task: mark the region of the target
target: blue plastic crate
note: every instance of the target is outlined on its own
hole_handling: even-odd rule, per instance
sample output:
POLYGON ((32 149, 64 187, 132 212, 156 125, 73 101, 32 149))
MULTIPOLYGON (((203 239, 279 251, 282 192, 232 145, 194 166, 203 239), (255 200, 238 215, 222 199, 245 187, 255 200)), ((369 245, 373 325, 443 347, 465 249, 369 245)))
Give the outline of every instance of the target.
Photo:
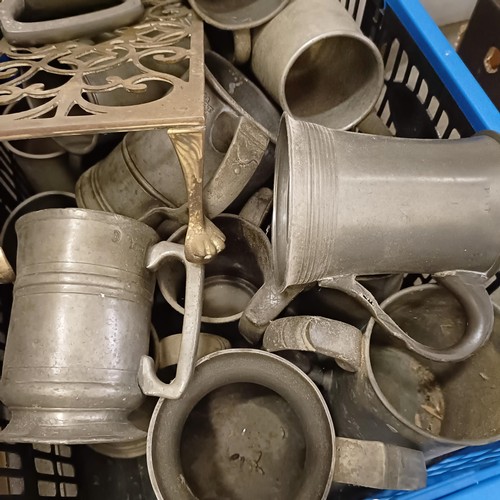
POLYGON ((426 488, 412 492, 388 491, 367 497, 373 500, 379 499, 420 500, 440 499, 467 500, 476 499, 491 500, 500 498, 500 442, 489 445, 465 448, 446 457, 439 462, 429 467, 428 472, 428 484, 426 488))

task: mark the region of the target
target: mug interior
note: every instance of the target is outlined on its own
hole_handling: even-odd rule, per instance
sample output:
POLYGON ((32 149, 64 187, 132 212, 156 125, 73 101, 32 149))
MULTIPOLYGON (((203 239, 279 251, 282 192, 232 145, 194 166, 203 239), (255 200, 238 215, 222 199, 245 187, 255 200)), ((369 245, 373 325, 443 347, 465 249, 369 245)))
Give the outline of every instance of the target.
MULTIPOLYGON (((202 321, 208 323, 226 323, 238 320, 253 296, 264 283, 265 274, 268 273, 270 257, 268 247, 260 242, 267 237, 259 229, 235 215, 224 215, 213 219, 216 224, 226 236, 226 247, 215 260, 205 265, 205 273, 202 310, 202 321)), ((176 260, 169 259, 158 273, 158 282, 164 297, 175 310, 184 314, 185 292, 185 266, 176 260)), ((171 241, 183 243, 186 229, 182 228, 171 236, 171 241)))
POLYGON ((284 85, 284 97, 289 110, 296 118, 333 128, 349 128, 365 117, 375 103, 381 88, 381 68, 375 49, 360 36, 332 34, 323 37, 304 48, 297 56, 289 68, 284 85))
POLYGON ((233 498, 253 500, 257 498, 292 499, 300 487, 306 454, 306 442, 301 424, 296 414, 286 401, 274 391, 260 385, 248 383, 235 383, 216 389, 203 398, 195 407, 187 419, 181 438, 181 463, 186 480, 196 497, 200 499, 219 498, 233 498))
POLYGON ((277 110, 260 89, 230 63, 222 57, 212 52, 205 53, 205 63, 209 71, 226 92, 228 96, 259 124, 264 128, 271 137, 275 137, 278 129, 280 116, 277 110))
MULTIPOLYGON (((442 363, 430 361, 415 354, 389 339, 388 335, 376 325, 372 331, 370 345, 370 361, 372 373, 379 390, 400 419, 424 432, 450 440, 467 440, 472 441, 488 439, 500 433, 499 409, 500 401, 500 321, 497 314, 491 340, 473 356, 460 363, 442 363)), ((426 286, 406 290, 389 300, 385 309, 401 328, 417 341, 433 347, 444 348, 454 344, 465 333, 466 319, 463 309, 453 295, 439 286, 426 286)))

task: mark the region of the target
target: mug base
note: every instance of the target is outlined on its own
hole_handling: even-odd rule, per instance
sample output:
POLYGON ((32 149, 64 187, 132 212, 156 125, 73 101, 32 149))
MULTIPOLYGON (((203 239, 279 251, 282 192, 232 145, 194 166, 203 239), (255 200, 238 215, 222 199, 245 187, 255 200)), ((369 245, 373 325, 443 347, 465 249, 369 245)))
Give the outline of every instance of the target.
POLYGON ((28 408, 11 410, 11 419, 7 426, 0 433, 0 442, 15 443, 79 444, 105 443, 116 442, 124 442, 145 438, 147 434, 134 426, 127 418, 128 412, 112 410, 105 411, 85 410, 50 410, 28 408))

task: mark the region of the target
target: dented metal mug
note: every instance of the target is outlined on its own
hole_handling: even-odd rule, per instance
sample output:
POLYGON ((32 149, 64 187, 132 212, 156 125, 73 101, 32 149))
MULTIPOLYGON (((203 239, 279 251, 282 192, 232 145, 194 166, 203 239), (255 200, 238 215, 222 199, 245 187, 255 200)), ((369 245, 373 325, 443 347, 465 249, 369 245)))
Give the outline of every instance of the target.
MULTIPOLYGON (((295 349, 320 353, 335 359, 344 370, 316 370, 308 375, 324 387, 338 434, 361 439, 377 439, 400 446, 408 446, 423 451, 428 460, 465 446, 476 446, 497 441, 500 437, 498 422, 498 409, 500 398, 500 316, 497 308, 494 331, 489 341, 473 356, 459 363, 441 363, 428 360, 410 351, 396 339, 386 336, 380 326, 372 319, 364 335, 352 327, 330 320, 309 317, 283 318, 272 323, 264 335, 264 347, 271 351, 295 349)), ((464 309, 448 290, 434 285, 423 285, 404 289, 390 297, 382 304, 387 313, 416 340, 438 347, 451 345, 463 336, 467 321, 464 309)))
POLYGON ((336 131, 310 123, 298 121, 285 114, 281 126, 276 159, 273 224, 273 263, 276 292, 303 287, 318 281, 320 286, 340 290, 356 298, 389 334, 402 340, 410 350, 435 361, 460 361, 471 355, 487 341, 493 327, 493 306, 485 288, 486 279, 498 269, 500 254, 500 173, 498 166, 500 147, 497 134, 491 133, 453 141, 402 139, 336 131), (371 293, 355 278, 359 275, 390 273, 430 273, 458 298, 467 313, 468 325, 463 337, 455 345, 438 348, 427 346, 409 337, 381 308, 371 293))
POLYGON ((334 426, 324 399, 315 384, 296 366, 276 355, 252 349, 230 349, 209 355, 198 362, 191 383, 182 397, 175 401, 160 400, 155 409, 148 433, 147 455, 149 472, 154 491, 159 499, 192 500, 198 498, 282 499, 315 500, 327 498, 332 482, 353 484, 376 488, 415 489, 425 486, 426 474, 423 456, 420 452, 374 441, 362 441, 336 437, 334 426), (182 481, 171 480, 182 476, 182 481))
POLYGON ((127 418, 131 411, 138 407, 144 397, 139 386, 143 374, 147 373, 149 386, 143 389, 144 394, 155 395, 154 387, 160 387, 163 397, 179 397, 188 382, 194 367, 200 321, 203 266, 185 261, 183 246, 159 241, 157 233, 145 224, 119 215, 87 210, 69 208, 44 210, 24 215, 16 225, 18 240, 17 277, 14 287, 14 298, 0 385, 0 399, 10 408, 12 418, 0 435, 0 440, 11 442, 83 443, 124 441, 138 439, 145 434, 132 425, 127 418), (185 315, 180 359, 175 379, 169 384, 162 384, 148 369, 149 328, 156 269, 167 259, 176 259, 183 262, 187 270, 187 298, 189 315, 185 315))
MULTIPOLYGON (((205 99, 206 121, 206 134, 204 156, 204 199, 208 217, 216 216, 238 199, 243 200, 270 178, 273 171, 273 154, 279 120, 278 112, 259 89, 228 62, 214 53, 206 53, 206 90, 205 99)), ((78 181, 76 189, 77 202, 79 206, 118 213, 142 220, 155 228, 165 218, 173 219, 182 224, 187 222, 187 197, 183 173, 174 148, 164 130, 128 133, 121 144, 106 158, 85 172, 78 181)))
POLYGON ((273 20, 253 32, 252 67, 254 73, 263 86, 285 111, 300 119, 337 129, 349 129, 368 115, 375 104, 382 89, 384 69, 382 58, 375 44, 363 34, 354 20, 339 1, 321 0, 292 0, 273 20))

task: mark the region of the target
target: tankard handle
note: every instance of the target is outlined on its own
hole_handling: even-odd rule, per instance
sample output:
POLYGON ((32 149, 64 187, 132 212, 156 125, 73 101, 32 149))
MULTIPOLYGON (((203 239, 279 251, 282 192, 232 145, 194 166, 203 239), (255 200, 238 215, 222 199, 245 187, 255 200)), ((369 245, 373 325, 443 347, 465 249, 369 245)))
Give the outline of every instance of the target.
POLYGON ((22 22, 17 20, 24 8, 25 0, 3 0, 0 9, 0 18, 2 22, 2 31, 7 41, 16 45, 29 46, 54 43, 79 38, 113 30, 122 26, 126 26, 137 20, 144 13, 144 8, 140 0, 125 0, 118 5, 100 9, 92 12, 55 19, 33 22, 22 22))
POLYGON ((186 269, 185 310, 182 331, 182 336, 175 378, 168 384, 161 381, 157 376, 153 359, 146 355, 142 356, 139 367, 138 380, 142 392, 146 395, 169 399, 178 399, 183 393, 191 379, 196 361, 201 321, 203 283, 204 279, 204 266, 187 261, 184 250, 184 246, 176 243, 161 241, 149 249, 146 261, 146 268, 155 272, 166 258, 175 258, 184 263, 186 269))
POLYGON ((356 327, 340 321, 314 316, 294 316, 275 320, 270 323, 263 336, 263 348, 269 352, 276 352, 286 350, 294 350, 318 353, 333 358, 341 368, 351 372, 356 372, 361 368, 362 350, 362 332, 356 327))
POLYGON ((465 360, 472 355, 487 342, 493 329, 494 317, 493 305, 485 287, 486 275, 468 271, 452 271, 437 273, 433 275, 437 282, 449 290, 460 303, 464 310, 467 321, 466 331, 461 339, 455 345, 442 349, 434 348, 418 342, 405 333, 381 307, 371 293, 357 281, 355 275, 349 275, 327 278, 319 282, 319 286, 339 290, 344 292, 356 299, 370 312, 376 322, 388 333, 402 341, 408 349, 432 361, 445 362, 457 362, 465 360))
MULTIPOLYGON (((203 188, 203 193, 206 216, 212 218, 223 212, 240 194, 257 170, 266 152, 271 141, 265 132, 253 121, 243 116, 239 118, 237 127, 225 156, 212 177, 203 188)), ((188 207, 186 203, 178 207, 172 207, 160 206, 152 208, 139 219, 148 225, 153 219, 159 217, 176 221, 181 225, 188 224, 188 207)))
POLYGON ((246 340, 252 344, 256 344, 260 341, 271 321, 275 319, 290 303, 294 298, 311 285, 292 285, 281 292, 275 282, 274 278, 270 277, 259 290, 255 293, 242 315, 240 319, 238 327, 241 334, 246 340))
POLYGON ((337 437, 335 441, 336 453, 333 480, 335 482, 380 489, 413 490, 425 487, 427 476, 424 455, 420 451, 389 444, 378 441, 369 441, 337 437))
POLYGON ((263 187, 254 193, 239 212, 239 217, 259 227, 261 227, 265 219, 268 215, 272 207, 273 201, 273 191, 267 187, 263 187))
POLYGON ((270 144, 270 139, 260 126, 253 120, 243 116, 238 119, 238 124, 230 145, 221 163, 213 176, 207 183, 203 190, 207 216, 211 218, 220 214, 238 197, 257 170, 270 144))

